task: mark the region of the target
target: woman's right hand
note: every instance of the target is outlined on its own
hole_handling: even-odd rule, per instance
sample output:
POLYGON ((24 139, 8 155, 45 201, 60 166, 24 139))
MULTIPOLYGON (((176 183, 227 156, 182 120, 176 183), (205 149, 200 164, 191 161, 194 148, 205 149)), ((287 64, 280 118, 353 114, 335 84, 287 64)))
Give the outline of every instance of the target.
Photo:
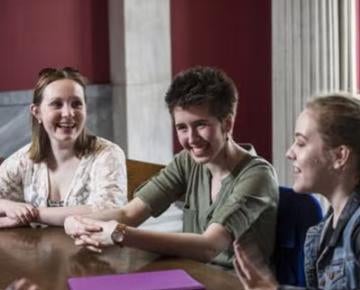
POLYGON ((39 214, 38 209, 31 205, 31 204, 6 200, 1 200, 0 206, 1 210, 5 213, 5 215, 11 219, 15 219, 22 224, 28 224, 33 221, 37 219, 39 214))

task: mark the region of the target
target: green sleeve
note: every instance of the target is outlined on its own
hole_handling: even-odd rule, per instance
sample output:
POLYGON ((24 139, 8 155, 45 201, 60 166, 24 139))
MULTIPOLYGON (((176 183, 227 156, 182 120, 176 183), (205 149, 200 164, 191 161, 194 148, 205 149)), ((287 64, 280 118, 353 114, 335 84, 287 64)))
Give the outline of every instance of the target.
POLYGON ((147 204, 151 208, 152 216, 157 217, 163 212, 186 191, 187 169, 190 162, 189 157, 185 151, 183 151, 176 155, 172 162, 159 172, 160 173, 150 179, 138 188, 135 192, 135 196, 139 198, 147 204))
POLYGON ((254 165, 248 166, 241 172, 231 194, 228 199, 224 202, 223 206, 219 207, 214 214, 210 223, 217 223, 221 224, 232 234, 234 239, 237 239, 251 227, 265 211, 270 211, 270 216, 274 219, 276 215, 276 210, 278 199, 278 186, 275 172, 271 166, 264 161, 257 161, 254 165))

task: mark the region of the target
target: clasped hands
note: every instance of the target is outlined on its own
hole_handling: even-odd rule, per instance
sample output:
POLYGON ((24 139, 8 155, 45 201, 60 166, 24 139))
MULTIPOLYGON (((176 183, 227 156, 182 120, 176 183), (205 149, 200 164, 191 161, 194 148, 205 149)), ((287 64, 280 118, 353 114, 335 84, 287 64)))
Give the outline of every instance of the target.
POLYGON ((11 227, 26 225, 37 220, 39 216, 39 210, 32 205, 27 203, 11 201, 9 200, 1 200, 0 209, 2 213, 0 225, 0 228, 11 227))
POLYGON ((75 245, 84 247, 94 252, 101 253, 103 247, 114 245, 114 241, 112 240, 111 236, 115 229, 118 223, 117 221, 113 220, 105 222, 79 216, 71 216, 65 219, 64 226, 65 232, 75 240, 75 245))

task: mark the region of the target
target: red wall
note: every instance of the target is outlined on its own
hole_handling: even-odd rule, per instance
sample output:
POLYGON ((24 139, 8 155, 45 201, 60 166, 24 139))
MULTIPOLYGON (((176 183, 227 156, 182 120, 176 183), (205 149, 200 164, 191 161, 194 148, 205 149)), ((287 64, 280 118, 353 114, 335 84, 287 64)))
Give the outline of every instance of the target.
MULTIPOLYGON (((207 0, 182 0, 171 2, 172 58, 173 74, 195 65, 208 65, 220 67, 232 77, 238 86, 239 94, 239 105, 234 133, 235 139, 239 142, 252 142, 256 147, 257 151, 267 159, 271 160, 271 0, 238 1, 234 0, 211 1, 207 0)), ((60 1, 40 0, 0 0, 0 91, 11 90, 29 89, 33 87, 38 72, 41 68, 52 66, 58 67, 69 66, 77 67, 93 83, 109 83, 108 9, 106 0, 64 0, 60 1)))
POLYGON ((53 66, 57 67, 72 66, 77 68, 88 77, 91 83, 109 83, 109 59, 107 1, 91 0, 63 0, 59 1, 39 0, 0 0, 0 62, 1 66, 0 75, 0 91, 26 89, 32 88, 38 72, 41 68, 53 66))
POLYGON ((357 89, 359 94, 360 92, 360 5, 359 0, 355 2, 356 8, 356 22, 358 25, 357 24, 356 35, 356 43, 357 49, 356 48, 357 55, 356 53, 357 61, 357 89))
POLYGON ((186 68, 196 65, 209 65, 221 68, 229 74, 236 83, 239 91, 239 104, 234 132, 234 139, 239 142, 249 142, 254 144, 259 154, 271 161, 272 144, 271 111, 271 0, 254 0, 250 1, 228 0, 215 1, 203 0, 182 0, 180 1, 171 1, 172 62, 174 74, 186 68))

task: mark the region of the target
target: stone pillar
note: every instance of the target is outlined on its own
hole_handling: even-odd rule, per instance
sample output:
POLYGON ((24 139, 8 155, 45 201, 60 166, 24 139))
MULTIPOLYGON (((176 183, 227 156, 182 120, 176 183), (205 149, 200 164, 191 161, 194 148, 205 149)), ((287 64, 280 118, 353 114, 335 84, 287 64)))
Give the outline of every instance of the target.
POLYGON ((126 152, 127 158, 165 164, 170 161, 173 155, 172 132, 171 119, 164 102, 164 94, 171 81, 170 30, 170 13, 169 0, 159 0, 155 1, 143 0, 109 0, 110 63, 111 69, 111 79, 113 87, 113 107, 114 139, 126 152))

